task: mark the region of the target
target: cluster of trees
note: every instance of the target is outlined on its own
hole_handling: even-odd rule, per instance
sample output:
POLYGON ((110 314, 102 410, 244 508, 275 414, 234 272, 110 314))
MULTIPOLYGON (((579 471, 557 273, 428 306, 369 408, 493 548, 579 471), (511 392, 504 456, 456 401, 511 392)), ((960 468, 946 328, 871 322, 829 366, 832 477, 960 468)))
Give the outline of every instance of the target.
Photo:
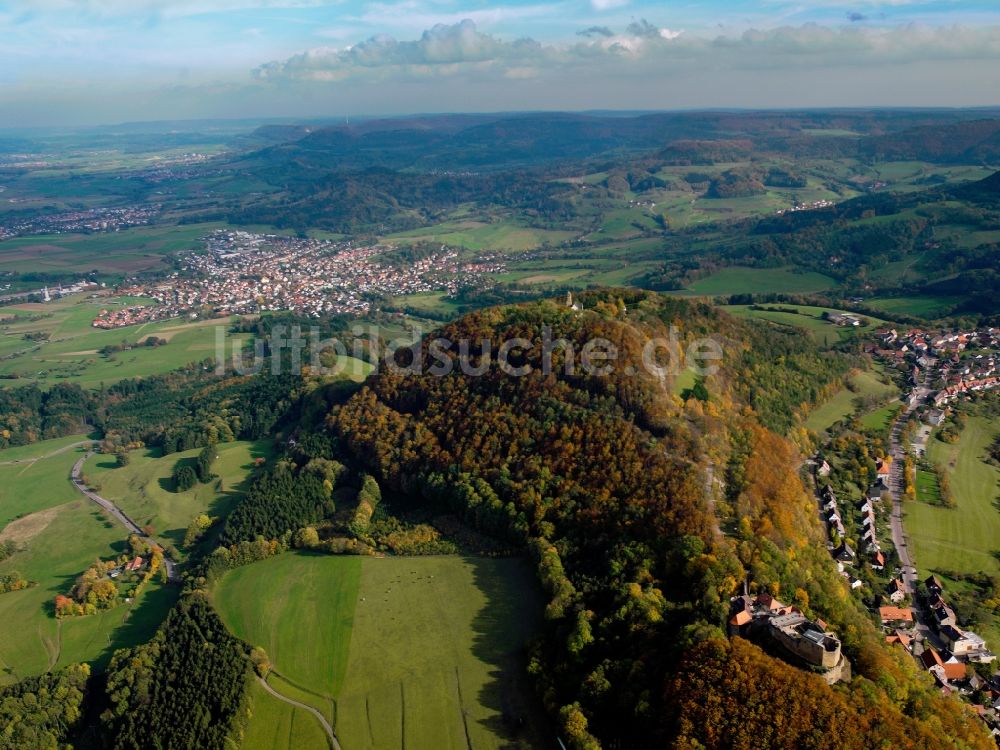
POLYGON ((843 382, 844 376, 860 363, 852 357, 836 351, 819 350, 806 336, 793 330, 774 327, 763 321, 748 321, 742 332, 742 339, 735 342, 738 349, 738 366, 742 368, 744 376, 734 379, 733 384, 742 401, 752 406, 762 424, 784 435, 815 405, 819 403, 843 382))
POLYGON ((114 750, 155 747, 165 750, 184 750, 195 747, 211 750, 223 750, 239 735, 247 719, 247 687, 253 671, 248 646, 230 634, 203 594, 195 593, 181 599, 149 643, 115 652, 108 669, 107 690, 110 706, 101 716, 106 746, 114 750))
POLYGON ((457 553, 459 548, 454 542, 444 538, 439 530, 429 523, 407 523, 395 516, 387 516, 370 525, 367 536, 370 536, 379 548, 386 549, 397 555, 436 555, 457 553))
POLYGON ((118 599, 118 588, 114 580, 108 577, 109 572, 116 567, 116 561, 101 561, 89 567, 77 580, 71 591, 69 596, 57 595, 55 599, 55 613, 57 618, 94 614, 100 609, 106 609, 116 606, 118 599))
POLYGON ((15 571, 7 574, 0 575, 0 594, 26 589, 33 584, 22 577, 20 573, 15 571))
POLYGON ((216 517, 211 517, 204 513, 200 513, 194 517, 186 529, 182 545, 186 549, 192 548, 219 519, 216 517))
MULTIPOLYGON (((292 544, 295 548, 326 552, 332 554, 346 554, 365 555, 374 554, 374 549, 365 542, 358 539, 344 536, 331 536, 322 539, 319 529, 313 525, 297 530, 292 538, 292 544)), ((330 531, 327 527, 323 532, 330 531)), ((404 551, 399 554, 406 554, 404 551)))
POLYGON ((0 390, 0 449, 12 446, 31 444, 39 440, 60 437, 89 430, 90 425, 94 423, 98 403, 93 394, 74 384, 60 383, 44 390, 35 385, 0 390))
POLYGON ((176 492, 185 492, 193 488, 198 483, 198 475, 194 468, 187 461, 179 461, 175 466, 172 476, 173 485, 176 492))
POLYGON ((988 460, 995 465, 1000 466, 1000 436, 999 434, 990 445, 988 448, 988 460))
POLYGON ((881 692, 860 690, 850 691, 832 689, 817 676, 766 656, 760 648, 737 637, 730 642, 714 639, 705 640, 690 650, 682 660, 676 673, 667 679, 667 696, 676 747, 697 747, 715 750, 737 747, 793 747, 808 750, 888 747, 914 749, 946 744, 953 747, 987 748, 991 740, 963 715, 965 708, 958 700, 937 701, 934 709, 947 733, 931 722, 913 722, 881 692))
POLYGON ((209 555, 201 561, 197 574, 192 578, 196 588, 210 582, 226 571, 272 557, 286 552, 291 546, 293 534, 285 532, 280 539, 269 540, 259 537, 252 541, 242 541, 226 546, 219 546, 209 555))
POLYGON ((118 604, 121 596, 134 595, 158 572, 165 571, 162 550, 149 544, 133 533, 129 538, 130 553, 111 560, 99 560, 90 566, 77 579, 68 596, 56 595, 54 607, 56 617, 81 616, 93 614, 102 609, 112 608, 118 604), (125 571, 125 565, 138 556, 145 556, 142 569, 138 571, 125 571), (116 571, 115 578, 110 577, 116 571))
POLYGON ((332 484, 314 473, 299 469, 289 462, 280 462, 276 467, 263 473, 254 483, 243 500, 237 505, 224 524, 221 540, 225 546, 259 538, 274 539, 303 527, 313 524, 333 513, 332 484))
POLYGON ((196 458, 195 465, 195 470, 198 480, 205 484, 216 476, 212 473, 212 466, 217 456, 217 447, 215 441, 210 441, 200 452, 196 458))
POLYGON ((238 439, 257 439, 271 433, 280 418, 287 414, 299 396, 302 379, 300 373, 284 367, 281 375, 261 374, 254 377, 241 376, 231 372, 216 377, 214 360, 190 364, 167 374, 125 380, 93 391, 85 390, 74 384, 60 383, 43 390, 35 385, 0 390, 0 449, 96 429, 104 433, 104 445, 111 446, 108 452, 120 457, 120 466, 128 463, 128 456, 121 455, 131 447, 146 445, 161 447, 166 454, 238 439))
POLYGON ((123 341, 117 344, 108 344, 98 350, 101 355, 108 357, 116 353, 132 350, 141 346, 152 348, 166 345, 168 341, 167 339, 154 336, 149 336, 144 341, 132 343, 123 340, 123 341))
POLYGON ((24 679, 11 685, 0 687, 0 750, 16 750, 60 748, 70 747, 83 715, 90 669, 87 664, 75 664, 54 672, 24 679))
POLYGON ((764 194, 767 190, 759 175, 747 170, 728 170, 717 177, 711 180, 706 196, 712 198, 738 198, 764 194))
POLYGON ((123 380, 95 394, 95 400, 101 404, 95 423, 108 437, 121 442, 140 440, 151 446, 159 446, 167 454, 203 447, 211 442, 227 442, 237 439, 257 439, 269 434, 297 397, 301 379, 300 374, 288 372, 277 376, 264 373, 252 378, 229 373, 219 377, 214 374, 215 362, 206 361, 163 375, 123 380))
POLYGON ((946 469, 935 463, 931 463, 930 467, 936 477, 941 504, 947 508, 953 508, 957 507, 957 501, 955 497, 951 486, 950 475, 946 469))
POLYGON ((349 526, 351 532, 357 536, 365 535, 370 525, 375 509, 381 501, 381 491, 377 481, 369 474, 363 474, 361 486, 357 496, 357 505, 349 526))

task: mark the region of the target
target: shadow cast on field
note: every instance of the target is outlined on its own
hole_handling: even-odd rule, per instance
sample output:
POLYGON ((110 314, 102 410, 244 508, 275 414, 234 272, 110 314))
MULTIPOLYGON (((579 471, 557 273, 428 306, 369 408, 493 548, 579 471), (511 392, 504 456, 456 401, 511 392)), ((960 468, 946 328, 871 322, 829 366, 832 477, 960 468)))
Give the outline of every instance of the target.
POLYGON ((550 735, 542 706, 527 673, 528 645, 541 632, 544 598, 532 566, 528 558, 484 558, 470 557, 476 587, 486 596, 487 604, 473 619, 474 638, 473 653, 478 659, 495 667, 489 674, 491 680, 482 687, 476 701, 493 712, 491 717, 480 722, 484 727, 497 736, 511 741, 524 740, 532 746, 543 746, 543 738, 550 735))
MULTIPOLYGON (((169 584, 150 584, 151 588, 144 593, 140 606, 127 610, 127 618, 119 624, 110 629, 107 635, 108 644, 95 658, 91 663, 95 671, 102 672, 106 669, 115 651, 122 648, 131 647, 148 642, 179 598, 180 587, 169 584)), ((122 616, 125 617, 126 611, 122 611, 122 616)))

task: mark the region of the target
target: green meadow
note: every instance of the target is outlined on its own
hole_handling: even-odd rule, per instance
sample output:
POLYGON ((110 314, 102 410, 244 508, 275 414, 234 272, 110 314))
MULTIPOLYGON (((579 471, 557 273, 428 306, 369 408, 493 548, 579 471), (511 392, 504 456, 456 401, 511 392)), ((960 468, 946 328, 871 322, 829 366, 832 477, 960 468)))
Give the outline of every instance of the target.
POLYGON ((721 308, 734 316, 754 318, 767 321, 777 325, 797 327, 803 329, 811 336, 815 343, 821 346, 831 346, 841 340, 852 337, 860 333, 866 333, 885 324, 883 320, 867 315, 857 315, 868 321, 865 325, 854 327, 837 326, 822 318, 823 312, 845 312, 831 308, 781 303, 772 303, 762 307, 781 308, 798 311, 790 312, 762 309, 754 309, 748 305, 729 305, 721 308))
POLYGON ((55 595, 66 593, 80 573, 98 557, 113 557, 126 550, 126 532, 70 486, 69 470, 84 449, 62 449, 83 436, 73 436, 0 453, 0 461, 19 461, 0 465, 0 540, 13 542, 19 550, 0 564, 0 575, 16 571, 37 585, 27 589, 0 595, 0 685, 81 660, 90 662, 98 669, 104 668, 114 649, 147 641, 175 599, 176 590, 153 581, 135 601, 91 616, 56 621, 51 607, 55 595))
POLYGON ((477 219, 459 219, 418 229, 389 235, 385 239, 403 244, 413 240, 436 242, 478 251, 483 250, 521 252, 535 249, 546 243, 555 245, 575 237, 577 233, 563 230, 552 230, 526 226, 510 220, 490 222, 477 219))
POLYGON ((786 268, 767 269, 743 267, 729 267, 692 283, 689 291, 699 295, 717 295, 763 293, 803 293, 827 290, 836 286, 836 280, 815 272, 798 273, 786 268))
MULTIPOLYGON (((905 506, 905 526, 918 568, 923 576, 948 570, 968 573, 983 572, 1000 576, 1000 509, 997 504, 999 470, 983 460, 986 450, 1000 430, 1000 426, 983 417, 969 417, 957 444, 945 444, 933 436, 928 444, 927 459, 948 471, 957 508, 950 509, 921 502, 910 503, 905 506)), ((980 628, 993 649, 1000 645, 1000 623, 994 622, 991 628, 980 628)))
POLYGON ((114 457, 93 455, 84 466, 84 472, 90 484, 99 486, 101 495, 113 501, 140 525, 152 525, 155 537, 165 545, 173 545, 183 558, 184 552, 181 546, 187 526, 196 515, 203 513, 220 518, 226 516, 246 491, 256 458, 271 459, 274 452, 272 441, 266 439, 252 442, 241 441, 218 445, 218 457, 212 467, 216 477, 208 483, 200 483, 186 492, 176 492, 171 478, 175 466, 180 462, 192 464, 200 449, 162 456, 157 448, 132 451, 129 466, 117 467, 114 457))
MULTIPOLYGON (((869 397, 889 398, 898 394, 898 389, 894 384, 881 380, 876 372, 862 370, 851 377, 852 388, 843 387, 827 400, 811 411, 804 423, 805 427, 815 432, 825 431, 835 423, 858 412, 859 408, 858 399, 869 397)), ((863 415, 860 420, 865 427, 877 429, 886 425, 891 414, 895 413, 896 403, 890 404, 863 415)))
POLYGON ((80 495, 69 482, 70 470, 77 459, 83 454, 84 448, 73 446, 89 439, 83 435, 74 435, 56 439, 40 441, 31 445, 12 448, 0 451, 0 529, 19 517, 78 499, 80 495))
POLYGON ((933 505, 939 505, 941 500, 939 484, 936 477, 933 472, 925 469, 918 469, 916 473, 916 498, 921 502, 933 505))
POLYGON ((523 673, 522 648, 540 624, 540 596, 531 568, 524 560, 451 557, 350 557, 291 553, 231 571, 217 584, 212 597, 224 620, 237 636, 266 649, 278 674, 271 677, 272 686, 327 713, 332 711, 336 734, 345 748, 436 747, 443 748, 534 746, 539 740, 536 708, 523 673), (526 726, 514 737, 501 720, 502 712, 524 717, 526 726))
POLYGON ((872 307, 890 313, 904 314, 929 319, 934 319, 947 314, 963 299, 959 297, 943 296, 923 296, 914 296, 888 297, 868 300, 867 304, 872 307))
POLYGON ((251 718, 241 746, 244 750, 318 750, 330 747, 326 734, 317 719, 307 711, 284 702, 267 693, 255 680, 250 686, 251 704, 251 718))
MULTIPOLYGON (((84 387, 96 387, 126 378, 147 376, 173 370, 188 363, 214 357, 216 350, 216 327, 226 325, 227 319, 189 321, 174 319, 107 330, 93 328, 92 322, 101 310, 119 305, 152 304, 148 298, 108 297, 92 298, 81 293, 48 303, 27 303, 1 309, 6 319, 0 321, 0 356, 7 355, 0 363, 0 375, 17 378, 1 381, 8 386, 29 381, 48 383, 63 381, 75 382, 84 387), (167 345, 155 347, 141 346, 107 355, 98 352, 107 345, 134 344, 154 335, 167 340, 167 345), (26 336, 45 334, 48 340, 31 342, 26 336)), ((226 333, 230 352, 235 340, 242 340, 247 335, 226 333)))

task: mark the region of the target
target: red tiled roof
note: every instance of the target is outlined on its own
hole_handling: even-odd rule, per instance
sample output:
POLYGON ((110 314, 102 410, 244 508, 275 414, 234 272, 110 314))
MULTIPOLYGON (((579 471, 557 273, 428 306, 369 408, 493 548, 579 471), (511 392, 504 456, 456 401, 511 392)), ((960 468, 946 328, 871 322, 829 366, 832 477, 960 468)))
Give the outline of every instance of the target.
POLYGON ((964 680, 966 677, 966 668, 965 664, 954 662, 950 662, 942 664, 946 678, 950 681, 957 680, 964 680))
POLYGON ((894 621, 898 620, 905 621, 912 621, 913 617, 911 609, 892 606, 883 606, 879 608, 880 618, 884 621, 894 621))

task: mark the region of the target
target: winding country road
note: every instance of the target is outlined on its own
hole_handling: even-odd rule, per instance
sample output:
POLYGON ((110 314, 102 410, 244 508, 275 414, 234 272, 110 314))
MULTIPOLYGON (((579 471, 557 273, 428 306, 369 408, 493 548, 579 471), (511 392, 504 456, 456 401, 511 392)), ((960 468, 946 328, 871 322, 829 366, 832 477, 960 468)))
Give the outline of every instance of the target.
MULTIPOLYGON (((150 544, 163 548, 157 542, 150 537, 130 518, 120 508, 110 501, 87 488, 82 479, 82 467, 87 458, 93 455, 93 451, 89 451, 75 463, 71 472, 71 481, 76 489, 103 509, 127 529, 131 533, 135 534, 150 544)), ((176 563, 163 549, 163 557, 169 582, 180 582, 180 576, 176 563)))
POLYGON ((304 709, 316 717, 323 727, 331 742, 334 750, 342 750, 341 746, 334 733, 332 727, 326 718, 320 711, 313 707, 290 698, 280 693, 270 686, 264 678, 258 677, 257 679, 263 688, 271 695, 277 699, 298 708, 304 709))

